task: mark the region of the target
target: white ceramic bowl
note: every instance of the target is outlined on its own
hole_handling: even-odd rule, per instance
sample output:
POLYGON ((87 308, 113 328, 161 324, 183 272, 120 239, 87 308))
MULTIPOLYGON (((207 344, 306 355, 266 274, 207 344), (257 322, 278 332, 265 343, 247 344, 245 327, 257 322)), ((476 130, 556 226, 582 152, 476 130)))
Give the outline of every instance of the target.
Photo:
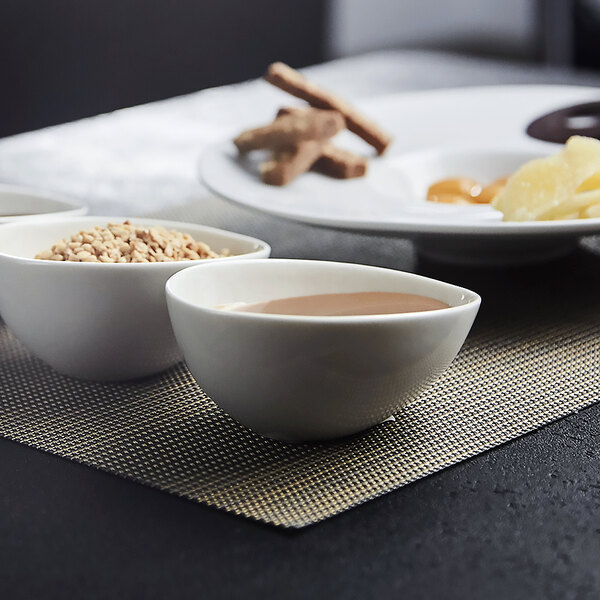
POLYGON ((55 194, 18 186, 0 184, 0 224, 14 222, 22 222, 40 218, 49 219, 60 219, 85 214, 87 209, 55 194))
POLYGON ((336 438, 363 430, 384 420, 424 390, 451 362, 464 342, 478 310, 481 298, 469 290, 412 274, 381 268, 353 264, 316 261, 271 259, 207 265, 177 273, 167 283, 167 300, 174 331, 191 373, 217 404, 241 423, 264 435, 294 441, 336 438), (387 315, 336 317, 288 316, 225 311, 213 307, 232 302, 255 302, 301 295, 358 291, 385 291, 421 294, 449 303, 450 308, 427 312, 387 315))
MULTIPOLYGON (((138 264, 134 263, 112 264, 45 261, 33 259, 36 253, 50 247, 55 242, 83 229, 112 222, 123 222, 124 217, 84 217, 52 221, 38 221, 0 226, 0 315, 12 331, 31 352, 63 374, 91 380, 121 380, 140 377, 159 372, 176 363, 181 356, 172 332, 167 311, 164 289, 167 279, 176 272, 200 263, 193 261, 138 264)), ((131 218, 132 223, 151 226, 157 224, 191 234, 197 240, 204 241, 217 251, 228 248, 234 256, 207 260, 218 262, 234 262, 239 259, 269 257, 270 245, 256 239, 199 225, 142 218, 131 218)))

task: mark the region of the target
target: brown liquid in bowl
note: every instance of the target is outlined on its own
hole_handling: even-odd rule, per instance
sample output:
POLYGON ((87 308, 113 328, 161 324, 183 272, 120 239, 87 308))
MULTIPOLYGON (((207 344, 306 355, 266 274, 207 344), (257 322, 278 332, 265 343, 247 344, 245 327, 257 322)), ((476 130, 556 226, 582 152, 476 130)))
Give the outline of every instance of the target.
POLYGON ((229 309, 234 311, 269 314, 311 316, 347 316, 389 314, 405 313, 436 310, 450 307, 445 303, 426 296, 402 293, 384 292, 357 292, 353 293, 320 294, 285 298, 249 304, 237 305, 229 309))

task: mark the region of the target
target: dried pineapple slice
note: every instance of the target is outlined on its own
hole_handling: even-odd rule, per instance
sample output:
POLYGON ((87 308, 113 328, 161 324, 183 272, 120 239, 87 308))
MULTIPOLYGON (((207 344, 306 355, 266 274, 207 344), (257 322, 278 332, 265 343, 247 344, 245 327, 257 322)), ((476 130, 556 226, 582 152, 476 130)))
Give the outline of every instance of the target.
POLYGON ((504 221, 521 221, 540 220, 552 209, 560 206, 572 199, 578 187, 586 180, 600 170, 600 141, 580 136, 574 136, 567 140, 565 148, 557 155, 533 160, 522 166, 508 181, 505 188, 494 198, 492 205, 504 214, 504 221))
POLYGON ((538 215, 538 220, 553 220, 571 218, 567 216, 574 213, 578 215, 580 211, 584 211, 589 207, 594 205, 600 203, 600 190, 589 191, 578 193, 571 198, 558 205, 551 208, 538 215))
POLYGON ((600 203, 588 207, 580 213, 580 216, 584 218, 600 218, 600 203))
POLYGON ((600 189, 600 170, 593 175, 582 183, 577 190, 578 193, 588 191, 600 189))

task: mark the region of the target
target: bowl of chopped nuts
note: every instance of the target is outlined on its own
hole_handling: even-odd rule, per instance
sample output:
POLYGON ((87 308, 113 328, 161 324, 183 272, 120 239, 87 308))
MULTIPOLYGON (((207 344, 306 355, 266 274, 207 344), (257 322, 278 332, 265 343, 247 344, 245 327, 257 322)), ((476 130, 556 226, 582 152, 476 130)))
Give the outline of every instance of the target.
POLYGON ((142 218, 128 220, 121 217, 74 217, 58 220, 8 224, 0 227, 0 315, 10 329, 29 351, 61 373, 83 379, 109 381, 132 379, 157 373, 173 365, 182 358, 171 328, 165 298, 165 283, 177 271, 203 262, 228 261, 250 258, 267 258, 270 253, 270 246, 261 240, 226 231, 194 224, 142 218))

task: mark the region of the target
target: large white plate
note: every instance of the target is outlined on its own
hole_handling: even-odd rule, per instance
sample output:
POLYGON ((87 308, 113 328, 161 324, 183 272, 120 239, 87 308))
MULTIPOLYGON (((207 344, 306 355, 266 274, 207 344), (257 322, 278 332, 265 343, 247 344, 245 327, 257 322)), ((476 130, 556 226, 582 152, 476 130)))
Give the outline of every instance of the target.
MULTIPOLYGON (((570 251, 580 236, 600 233, 600 219, 572 220, 518 223, 501 221, 501 215, 488 206, 460 207, 437 205, 426 202, 425 192, 429 184, 443 176, 462 175, 489 180, 509 174, 531 157, 557 152, 561 146, 531 139, 525 132, 527 125, 540 115, 562 107, 600 98, 600 89, 570 86, 497 86, 397 94, 372 99, 359 107, 394 135, 394 142, 384 157, 372 159, 367 178, 339 181, 309 172, 283 188, 267 186, 257 177, 257 165, 261 156, 241 159, 230 139, 208 149, 201 161, 200 174, 206 185, 219 195, 250 208, 288 219, 328 227, 399 235, 414 238, 420 251, 437 258, 470 262, 501 263, 533 261, 560 255, 570 251)), ((335 143, 363 153, 369 149, 360 140, 345 131, 335 143)))

